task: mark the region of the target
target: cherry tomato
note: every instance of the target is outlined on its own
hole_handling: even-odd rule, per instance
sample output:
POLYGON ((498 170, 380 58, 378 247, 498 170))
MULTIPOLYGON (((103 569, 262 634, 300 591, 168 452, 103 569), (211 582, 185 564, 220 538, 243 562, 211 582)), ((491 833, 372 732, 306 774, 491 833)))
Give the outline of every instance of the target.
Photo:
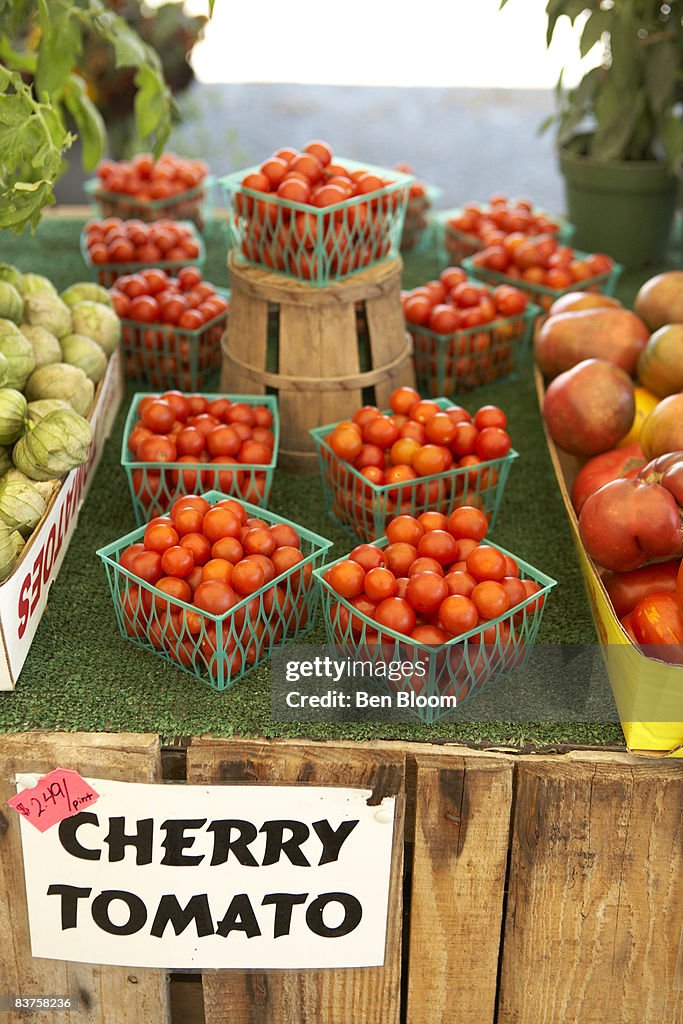
POLYGON ((232 585, 239 594, 244 595, 248 595, 254 593, 264 585, 265 581, 265 574, 262 566, 253 560, 244 559, 235 565, 232 576, 232 585))
POLYGON ((156 523, 152 522, 147 527, 144 534, 144 546, 147 551, 153 551, 161 554, 170 548, 179 544, 179 536, 172 526, 162 523, 156 523))
POLYGON ((224 507, 214 506, 205 514, 202 525, 202 530, 205 536, 212 544, 224 537, 238 537, 240 530, 240 522, 236 515, 229 509, 224 507))
POLYGON ((178 545, 167 548, 163 551, 161 562, 162 568, 166 576, 187 577, 195 565, 195 560, 191 550, 186 546, 178 545))
POLYGON ((500 581, 505 577, 507 568, 505 557, 501 552, 489 545, 481 544, 471 551, 466 560, 467 570, 477 581, 491 580, 500 581))
POLYGON ((325 579, 334 590, 343 597, 349 600, 359 596, 364 592, 365 571, 358 561, 351 559, 346 559, 332 566, 325 575, 325 579))
POLYGON ((176 418, 175 412, 172 406, 166 401, 162 399, 156 399, 143 405, 141 402, 140 414, 143 425, 155 433, 164 434, 168 432, 175 422, 176 418))
POLYGON ((488 579, 476 584, 472 592, 471 599, 482 619, 492 619, 504 614, 509 608, 509 599, 507 591, 501 582, 488 579))
POLYGON ((364 584, 365 595, 374 601, 379 602, 391 597, 395 594, 397 587, 396 578, 390 570, 382 567, 377 567, 372 569, 365 575, 364 584))
POLYGON ((482 540, 488 531, 488 519, 482 511, 472 506, 461 506, 453 511, 450 515, 447 522, 447 529, 456 539, 463 538, 471 538, 476 541, 482 540))
POLYGON ((354 548, 349 555, 349 559, 358 563, 367 572, 374 568, 385 566, 385 558, 382 550, 370 544, 361 544, 354 548))
POLYGON ((413 608, 420 614, 429 615, 436 613, 442 602, 449 596, 449 590, 444 577, 436 573, 427 571, 428 572, 419 572, 411 575, 406 589, 406 598, 413 608))
POLYGON ((400 634, 410 635, 416 624, 416 615, 414 610, 405 598, 389 597, 378 604, 375 613, 375 620, 383 626, 400 634))
POLYGON ((231 609, 237 602, 238 598, 233 588, 226 583, 216 579, 209 579, 200 583, 195 590, 192 601, 197 607, 213 615, 222 615, 231 609))
POLYGON ((470 598, 460 595, 449 595, 442 603, 439 609, 439 624, 451 635, 458 636, 471 630, 476 626, 479 618, 476 607, 470 598))
POLYGON ((425 527, 414 517, 406 515, 402 515, 397 517, 389 523, 386 529, 386 534, 391 544, 402 542, 417 547, 425 531, 425 527))
POLYGON ((198 532, 190 532, 183 535, 180 540, 180 546, 187 548, 192 552, 196 566, 201 567, 210 559, 212 552, 212 547, 210 541, 202 534, 198 532))

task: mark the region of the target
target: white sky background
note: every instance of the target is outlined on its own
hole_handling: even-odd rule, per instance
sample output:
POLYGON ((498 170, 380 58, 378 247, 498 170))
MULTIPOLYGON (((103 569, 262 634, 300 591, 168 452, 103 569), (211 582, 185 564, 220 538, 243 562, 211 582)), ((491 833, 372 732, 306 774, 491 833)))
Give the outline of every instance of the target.
MULTIPOLYGON (((561 67, 567 64, 566 85, 578 80, 586 67, 597 63, 598 46, 580 63, 578 55, 579 28, 573 31, 566 17, 560 20, 551 49, 545 50, 546 0, 510 0, 501 13, 498 0, 366 0, 362 3, 321 0, 216 0, 212 21, 207 28, 204 41, 195 48, 193 65, 199 81, 217 83, 273 82, 315 84, 398 86, 549 88, 555 85, 561 67)), ((193 13, 207 13, 207 0, 186 0, 186 9, 193 13)), ((164 0, 147 0, 149 6, 157 6, 164 0)))

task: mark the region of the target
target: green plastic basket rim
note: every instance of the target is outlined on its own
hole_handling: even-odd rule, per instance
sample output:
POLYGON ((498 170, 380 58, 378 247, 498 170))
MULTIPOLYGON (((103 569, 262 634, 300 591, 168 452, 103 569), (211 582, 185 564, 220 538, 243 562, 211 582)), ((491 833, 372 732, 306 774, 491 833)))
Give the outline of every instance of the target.
POLYGON ((317 207, 311 204, 284 199, 275 193, 265 193, 242 186, 242 181, 245 176, 260 171, 260 165, 255 165, 249 168, 223 176, 218 179, 219 186, 229 194, 238 193, 257 200, 265 201, 284 208, 323 216, 367 202, 371 202, 381 197, 393 194, 402 188, 406 188, 416 180, 416 176, 369 164, 360 163, 340 156, 335 158, 335 163, 340 162, 351 170, 366 170, 383 178, 392 179, 389 184, 373 192, 353 197, 325 207, 317 207))
MULTIPOLYGON (((194 329, 182 328, 176 325, 151 322, 135 321, 119 317, 122 327, 129 327, 138 330, 152 330, 166 334, 172 334, 186 340, 196 340, 206 330, 215 326, 228 316, 228 311, 226 310, 205 323, 200 327, 194 329)), ((229 302, 231 294, 231 290, 215 286, 215 293, 224 298, 229 302)))
MULTIPOLYGON (((350 464, 339 459, 325 439, 340 422, 347 422, 342 420, 316 428, 309 428, 309 432, 319 448, 323 447, 357 479, 369 487, 375 495, 382 495, 391 491, 407 489, 423 483, 437 481, 455 476, 461 476, 471 472, 475 469, 482 471, 489 468, 498 468, 505 464, 511 464, 520 454, 513 448, 504 456, 471 466, 451 468, 438 474, 432 474, 401 482, 378 485, 369 480, 350 464)), ((443 411, 455 404, 445 396, 429 400, 436 402, 443 411)), ((385 410, 383 415, 392 415, 391 410, 385 410)))
POLYGON ((183 191, 164 198, 150 199, 140 198, 132 194, 111 192, 101 187, 99 179, 95 177, 85 180, 84 189, 91 198, 123 203, 125 205, 137 206, 155 210, 174 205, 199 195, 213 186, 216 180, 214 175, 208 173, 199 184, 183 191))
MULTIPOLYGON (((528 322, 541 315, 544 311, 539 306, 530 301, 524 310, 513 316, 501 318, 481 325, 477 327, 464 328, 445 334, 441 334, 423 326, 406 322, 407 331, 425 335, 442 344, 446 344, 456 339, 484 332, 505 326, 520 320, 528 322)), ((468 279, 468 283, 481 285, 482 281, 468 279)))
MULTIPOLYGON (((623 271, 623 265, 614 261, 611 269, 587 279, 573 282, 564 289, 554 289, 539 283, 513 278, 498 271, 491 270, 485 267, 478 267, 473 261, 472 257, 462 258, 461 267, 476 278, 481 273, 480 281, 490 279, 498 283, 512 285, 526 291, 532 291, 558 298, 570 291, 587 289, 597 284, 616 281, 623 271)), ((588 253, 574 249, 575 256, 580 260, 589 255, 588 253)))
POLYGON ((159 396, 164 392, 137 392, 133 395, 124 426, 121 448, 121 467, 133 469, 199 471, 206 471, 213 467, 217 472, 256 471, 274 470, 276 468, 280 439, 280 422, 277 398, 271 395, 239 395, 224 393, 213 393, 201 392, 202 396, 210 401, 222 398, 250 405, 265 405, 273 414, 273 430, 274 438, 273 455, 269 464, 244 464, 193 462, 143 462, 131 460, 127 442, 137 417, 137 411, 140 402, 144 397, 159 396))
MULTIPOLYGON (((245 596, 228 610, 220 615, 215 615, 170 595, 143 580, 124 567, 112 556, 118 553, 121 549, 139 541, 144 535, 146 524, 132 531, 115 541, 97 550, 96 553, 104 563, 112 567, 115 572, 124 575, 136 585, 185 610, 196 613, 215 623, 224 622, 255 598, 259 598, 283 579, 287 578, 300 570, 317 556, 328 551, 333 545, 332 541, 268 510, 239 499, 235 499, 248 511, 250 517, 257 517, 267 521, 272 525, 280 524, 292 526, 302 538, 310 543, 314 549, 299 562, 274 578, 253 593, 245 596)), ((211 490, 200 495, 212 504, 230 497, 217 490, 211 490)))
MULTIPOLYGON (((152 263, 144 263, 140 262, 95 264, 90 258, 86 242, 88 225, 103 218, 90 218, 83 227, 80 238, 80 248, 81 254, 88 268, 101 272, 115 272, 119 277, 129 273, 134 273, 139 270, 152 267, 167 270, 177 269, 183 266, 202 266, 206 259, 206 250, 203 239, 194 222, 185 220, 173 222, 179 226, 185 226, 190 230, 193 240, 197 243, 199 250, 198 255, 193 258, 186 257, 182 260, 159 260, 152 263)), ((146 226, 151 227, 155 222, 148 222, 146 226)))
MULTIPOLYGON (((512 558, 525 573, 541 586, 541 590, 529 596, 501 615, 449 640, 443 644, 437 645, 424 644, 381 624, 356 608, 345 598, 338 594, 324 578, 325 573, 333 566, 349 558, 346 554, 313 570, 313 574, 319 583, 359 620, 374 629, 379 625, 383 633, 404 644, 410 644, 429 651, 443 650, 480 634, 485 629, 498 625, 533 602, 547 595, 558 582, 554 579, 487 538, 485 543, 512 558)), ((383 549, 389 542, 386 536, 368 544, 383 549)))

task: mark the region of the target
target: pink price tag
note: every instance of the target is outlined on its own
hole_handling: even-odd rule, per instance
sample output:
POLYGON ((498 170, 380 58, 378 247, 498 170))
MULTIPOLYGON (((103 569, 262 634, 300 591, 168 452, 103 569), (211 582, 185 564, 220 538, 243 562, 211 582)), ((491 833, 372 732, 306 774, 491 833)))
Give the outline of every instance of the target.
POLYGON ((58 768, 43 776, 34 787, 24 789, 6 802, 40 831, 44 832, 52 826, 90 806, 99 798, 99 794, 76 771, 58 768))

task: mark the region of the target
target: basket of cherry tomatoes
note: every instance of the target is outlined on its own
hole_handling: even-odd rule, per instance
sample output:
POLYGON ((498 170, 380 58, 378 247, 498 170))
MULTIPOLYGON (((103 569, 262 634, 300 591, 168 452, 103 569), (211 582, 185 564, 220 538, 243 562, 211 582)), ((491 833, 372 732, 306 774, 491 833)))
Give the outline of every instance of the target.
POLYGON ((130 161, 103 160, 97 165, 95 177, 85 183, 86 193, 97 203, 101 217, 119 217, 125 219, 136 219, 146 222, 164 219, 193 221, 201 230, 205 220, 205 206, 212 181, 206 163, 201 160, 187 159, 167 151, 157 160, 150 154, 139 154, 130 161))
POLYGON ((390 397, 390 410, 383 412, 374 406, 363 406, 350 420, 310 430, 318 454, 327 513, 360 540, 373 540, 384 535, 388 521, 399 515, 417 515, 428 510, 447 511, 456 505, 468 504, 480 507, 493 524, 497 514, 510 468, 517 454, 511 447, 506 414, 495 406, 482 406, 474 415, 445 398, 424 401, 412 387, 397 388, 390 397))
POLYGON ((528 348, 534 321, 541 311, 521 289, 508 285, 491 288, 476 280, 469 280, 465 271, 458 267, 449 267, 442 272, 439 278, 402 294, 401 301, 407 328, 413 340, 413 353, 418 389, 429 396, 454 395, 510 375, 528 348))
POLYGON ((414 180, 411 175, 335 157, 330 146, 326 142, 312 141, 301 152, 289 147, 278 150, 262 164, 218 179, 229 205, 229 232, 233 248, 244 262, 317 286, 343 280, 362 270, 398 255, 410 183, 414 180))
POLYGON ((138 220, 122 220, 116 216, 102 220, 91 220, 85 226, 81 235, 80 244, 82 256, 93 276, 100 284, 109 287, 122 275, 131 274, 146 267, 156 267, 172 273, 187 265, 203 265, 206 254, 203 240, 192 222, 183 222, 164 219, 148 223, 138 220))
MULTIPOLYGON (((401 514, 388 525, 386 536, 376 542, 360 544, 346 556, 313 571, 322 588, 322 608, 328 640, 341 653, 353 659, 400 663, 405 674, 399 681, 384 685, 425 698, 455 697, 457 706, 506 671, 522 667, 538 634, 546 598, 556 581, 486 539, 488 519, 480 509, 461 505, 448 515, 431 510, 416 516, 401 514)), ((420 718, 431 723, 447 712, 436 700, 415 709, 420 718)))
POLYGON ((184 394, 176 389, 159 394, 139 393, 133 397, 124 429, 121 452, 121 463, 126 473, 136 521, 143 524, 152 515, 163 515, 178 497, 201 489, 216 490, 261 506, 267 506, 279 447, 279 418, 276 397, 215 394, 184 394))
POLYGON ((545 235, 530 239, 515 235, 507 235, 500 243, 488 246, 462 262, 463 267, 469 275, 492 285, 508 284, 524 290, 531 300, 545 311, 561 296, 577 289, 612 295, 623 267, 605 254, 589 254, 560 244, 555 236, 545 235))
POLYGON ((322 562, 331 542, 270 512, 212 491, 176 499, 166 516, 155 517, 146 524, 97 552, 105 566, 120 635, 221 691, 233 685, 248 669, 268 658, 275 646, 299 637, 312 628, 319 600, 319 589, 312 577, 312 570, 322 562))
POLYGON ((440 212, 438 219, 443 226, 443 241, 448 260, 454 264, 460 264, 462 260, 491 244, 499 244, 505 236, 511 234, 528 238, 548 234, 555 236, 564 244, 568 244, 572 239, 574 231, 573 225, 557 215, 551 215, 537 207, 525 198, 511 199, 501 194, 493 194, 487 204, 467 203, 462 208, 440 212))
POLYGON ((205 386, 221 367, 221 351, 220 342, 226 327, 230 292, 203 280, 200 269, 195 266, 184 266, 173 276, 161 268, 151 268, 118 277, 110 291, 115 310, 122 323, 121 344, 126 380, 144 383, 154 388, 179 388, 183 390, 198 390, 205 386))

